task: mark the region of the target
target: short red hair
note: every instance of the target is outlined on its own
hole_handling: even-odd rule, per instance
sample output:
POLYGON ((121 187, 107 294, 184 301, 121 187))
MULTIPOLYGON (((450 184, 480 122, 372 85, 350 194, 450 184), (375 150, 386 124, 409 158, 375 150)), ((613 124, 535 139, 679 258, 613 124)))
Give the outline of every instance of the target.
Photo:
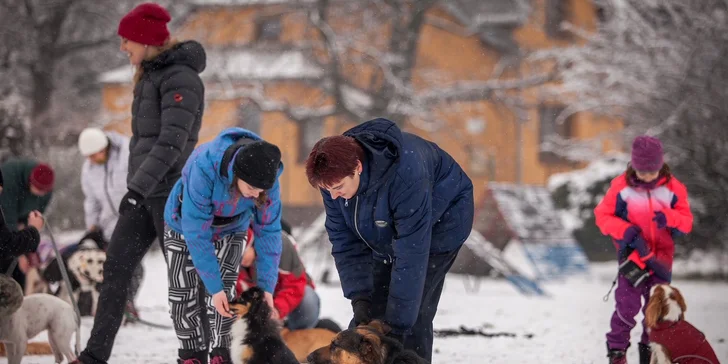
POLYGON ((323 186, 331 186, 346 177, 352 175, 359 161, 363 162, 365 154, 363 148, 354 138, 342 135, 337 135, 323 138, 315 144, 306 161, 306 174, 310 184, 317 189, 323 186))

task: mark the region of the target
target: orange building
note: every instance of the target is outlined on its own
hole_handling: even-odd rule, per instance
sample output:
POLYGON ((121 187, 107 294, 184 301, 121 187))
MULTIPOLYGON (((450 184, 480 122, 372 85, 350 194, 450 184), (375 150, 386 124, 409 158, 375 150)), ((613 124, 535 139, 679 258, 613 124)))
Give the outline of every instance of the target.
MULTIPOLYGON (((201 142, 210 141, 223 127, 238 126, 248 128, 281 147, 286 170, 282 178, 282 196, 288 215, 301 211, 320 211, 320 194, 308 185, 302 164, 314 143, 322 137, 342 132, 361 120, 329 113, 337 101, 321 84, 326 72, 315 59, 321 52, 320 37, 310 15, 310 0, 195 0, 190 12, 171 27, 176 39, 196 39, 206 47, 209 63, 202 75, 207 90, 201 142), (321 111, 322 118, 297 122, 288 115, 298 110, 321 111)), ((545 101, 539 86, 505 89, 502 94, 442 102, 431 106, 428 111, 436 122, 407 118, 403 123, 404 129, 436 142, 463 166, 478 187, 492 181, 543 185, 551 174, 580 167, 583 163, 563 158, 545 143, 553 135, 580 142, 585 148, 598 153, 621 147, 617 135, 622 123, 585 113, 572 114, 561 123, 556 120, 564 109, 558 100, 545 101), (521 100, 525 106, 518 111, 498 98, 504 96, 521 100)), ((443 0, 426 13, 420 31, 414 66, 411 70, 411 86, 416 91, 456 86, 469 82, 485 82, 500 74, 499 80, 526 78, 539 72, 524 61, 524 56, 536 50, 577 42, 577 38, 558 27, 563 20, 590 31, 598 20, 598 12, 589 0, 443 0)), ((102 74, 102 117, 108 128, 130 134, 130 113, 132 68, 127 66, 102 74)), ((349 85, 342 88, 342 99, 350 107, 366 108, 373 102, 365 88, 380 76, 372 65, 357 65, 349 61, 362 55, 350 52, 342 55, 349 85)), ((350 2, 358 11, 339 14, 327 20, 333 32, 350 32, 364 26, 369 13, 365 2, 350 2)), ((372 48, 377 49, 390 40, 389 29, 367 30, 372 48)), ((482 192, 476 189, 476 201, 482 192)))

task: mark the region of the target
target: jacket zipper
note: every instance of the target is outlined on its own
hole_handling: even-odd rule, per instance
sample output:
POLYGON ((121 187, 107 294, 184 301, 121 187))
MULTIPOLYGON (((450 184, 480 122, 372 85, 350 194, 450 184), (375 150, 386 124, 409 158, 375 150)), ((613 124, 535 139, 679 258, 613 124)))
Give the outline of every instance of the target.
MULTIPOLYGON (((651 220, 650 223, 650 244, 653 251, 656 246, 655 237, 655 228, 654 224, 651 220)), ((651 193, 648 189, 647 193, 648 199, 648 205, 651 212, 654 212, 653 207, 651 196, 651 193)))
MULTIPOLYGON (((358 227, 358 217, 357 219, 358 211, 358 204, 359 196, 356 197, 355 205, 354 220, 354 224, 355 230, 360 239, 374 252, 380 255, 382 255, 382 254, 373 248, 363 237, 360 233, 358 227)), ((391 261, 391 257, 388 253, 389 260, 386 259, 382 262, 385 264, 389 264, 389 261, 391 261)), ((348 200, 345 202, 348 203, 348 200)))

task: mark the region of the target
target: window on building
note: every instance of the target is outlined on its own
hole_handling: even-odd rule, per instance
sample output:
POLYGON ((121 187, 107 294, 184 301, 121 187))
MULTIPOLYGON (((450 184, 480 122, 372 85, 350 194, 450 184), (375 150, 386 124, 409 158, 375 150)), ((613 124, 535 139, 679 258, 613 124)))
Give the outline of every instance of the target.
POLYGON ((304 163, 314 145, 321 139, 323 132, 323 120, 317 119, 311 119, 299 124, 299 140, 298 163, 304 163))
POLYGON ((245 102, 240 105, 237 111, 237 126, 247 129, 257 134, 260 134, 261 110, 258 105, 252 102, 245 102))
POLYGON ((496 155, 491 151, 487 151, 478 146, 468 146, 466 149, 469 155, 468 174, 480 178, 486 178, 490 181, 494 181, 496 177, 496 155))
POLYGON ((573 129, 573 121, 571 116, 560 123, 557 123, 557 119, 561 113, 566 109, 562 106, 542 106, 539 110, 540 115, 539 122, 539 140, 540 144, 539 153, 539 158, 541 162, 548 163, 562 163, 567 161, 560 156, 551 148, 544 149, 544 146, 554 139, 569 139, 574 136, 573 129))
POLYGON ((566 31, 562 29, 562 23, 568 21, 570 13, 570 4, 571 0, 546 0, 545 5, 545 23, 544 25, 546 34, 552 38, 566 38, 570 36, 570 32, 566 31))
POLYGON ((607 19, 607 12, 605 8, 605 7, 597 5, 595 9, 596 14, 597 18, 600 23, 604 23, 607 19))
POLYGON ((279 41, 281 36, 282 28, 281 16, 273 16, 261 18, 256 21, 256 41, 279 41))

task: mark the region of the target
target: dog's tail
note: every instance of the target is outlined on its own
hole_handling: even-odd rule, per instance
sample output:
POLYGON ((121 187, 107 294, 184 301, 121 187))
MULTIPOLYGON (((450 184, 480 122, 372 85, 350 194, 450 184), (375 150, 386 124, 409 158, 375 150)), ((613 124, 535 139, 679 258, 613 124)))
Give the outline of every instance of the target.
POLYGON ((326 318, 321 318, 323 319, 320 319, 315 327, 318 328, 327 329, 335 333, 338 333, 342 331, 342 328, 334 321, 330 319, 326 318))
MULTIPOLYGON (((50 346, 48 342, 29 342, 27 346, 26 351, 24 355, 29 356, 52 355, 53 353, 50 346)), ((7 356, 4 344, 0 344, 0 357, 4 357, 7 356)))

